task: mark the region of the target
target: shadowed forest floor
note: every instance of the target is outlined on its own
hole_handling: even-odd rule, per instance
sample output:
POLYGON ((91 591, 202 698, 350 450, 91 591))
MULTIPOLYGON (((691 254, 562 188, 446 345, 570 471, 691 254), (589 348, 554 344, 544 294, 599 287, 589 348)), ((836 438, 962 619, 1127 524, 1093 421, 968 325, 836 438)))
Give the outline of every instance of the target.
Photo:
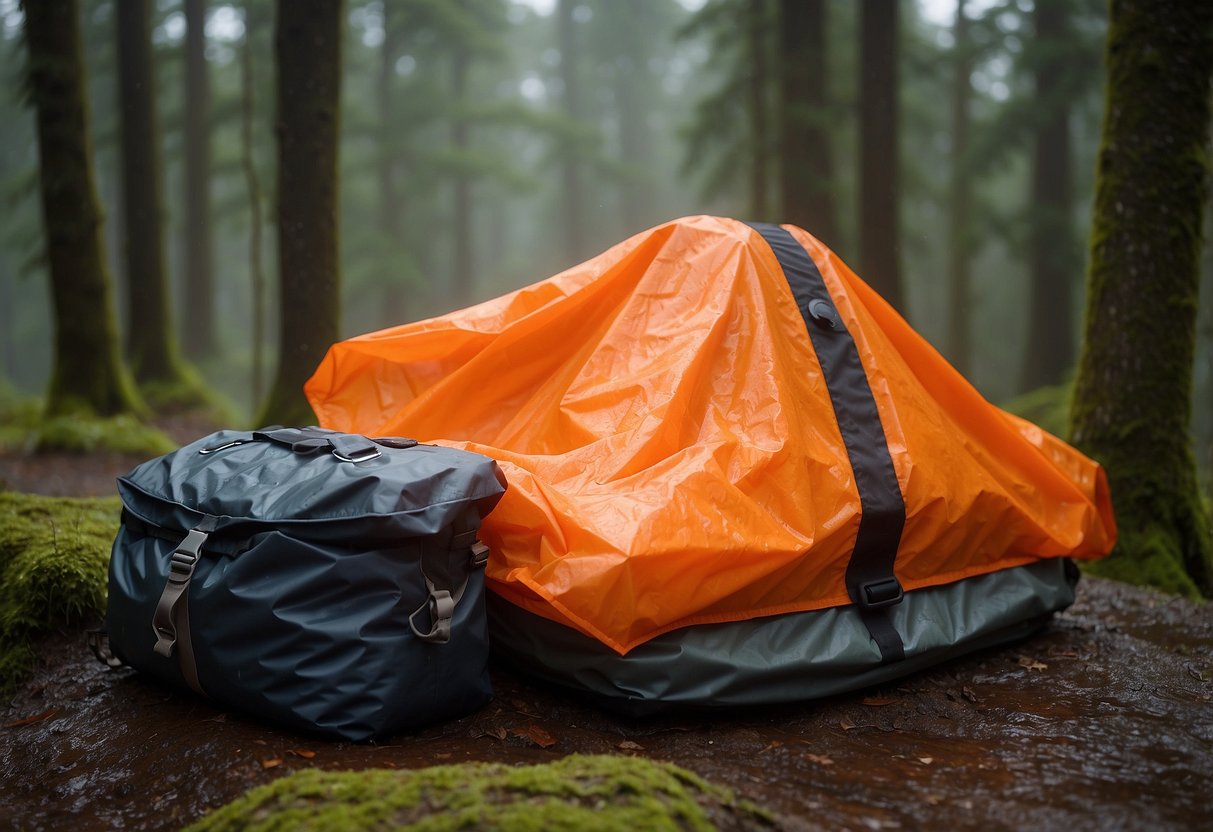
MULTIPOLYGON (((127 670, 108 670, 89 655, 80 632, 63 633, 43 642, 40 667, 0 713, 0 827, 18 829, 176 829, 253 787, 297 769, 412 768, 473 760, 518 764, 548 761, 572 753, 627 754, 674 762, 783 816, 788 829, 857 829, 942 828, 1107 830, 1204 828, 1213 823, 1207 796, 1209 771, 1213 771, 1213 607, 1098 579, 1083 580, 1077 604, 1028 642, 964 658, 882 688, 803 705, 713 713, 685 712, 641 721, 615 716, 497 667, 492 675, 497 697, 488 707, 468 717, 370 745, 320 741, 254 722, 190 694, 162 687, 127 670)), ((62 494, 112 493, 112 476, 139 460, 101 457, 0 459, 0 479, 11 488, 62 494)))

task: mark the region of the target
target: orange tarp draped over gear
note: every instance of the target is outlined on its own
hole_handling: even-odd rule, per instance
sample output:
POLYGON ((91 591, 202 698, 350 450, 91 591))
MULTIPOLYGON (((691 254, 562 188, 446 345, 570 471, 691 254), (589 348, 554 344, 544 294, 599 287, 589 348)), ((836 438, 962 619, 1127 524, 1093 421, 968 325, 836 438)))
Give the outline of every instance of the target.
MULTIPOLYGON (((520 607, 577 629, 622 653, 663 632, 693 624, 724 622, 850 604, 844 577, 860 524, 861 504, 849 456, 805 321, 772 248, 744 222, 696 216, 651 229, 570 270, 506 296, 440 317, 361 336, 334 345, 305 389, 323 426, 368 435, 402 435, 476 451, 499 460, 510 488, 481 531, 492 552, 487 574, 493 590, 520 607)), ((1098 558, 1110 551, 1116 533, 1104 473, 1098 465, 1043 430, 990 404, 890 307, 825 246, 797 227, 783 226, 810 256, 855 344, 880 417, 906 513, 894 570, 906 592, 1053 557, 1098 558)))

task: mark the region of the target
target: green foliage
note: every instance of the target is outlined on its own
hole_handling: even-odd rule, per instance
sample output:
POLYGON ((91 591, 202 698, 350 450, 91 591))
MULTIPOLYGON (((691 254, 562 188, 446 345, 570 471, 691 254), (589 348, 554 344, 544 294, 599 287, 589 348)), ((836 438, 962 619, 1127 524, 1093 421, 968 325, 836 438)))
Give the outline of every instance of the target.
POLYGON ((435 767, 409 772, 378 770, 354 772, 301 771, 256 789, 190 827, 195 832, 218 832, 288 830, 424 830, 428 832, 465 829, 590 832, 594 830, 713 830, 721 820, 730 829, 772 829, 777 821, 760 808, 671 764, 630 757, 573 755, 552 763, 522 767, 477 763, 435 767))
POLYGON ((0 491, 0 696, 7 696, 34 663, 34 640, 58 628, 91 623, 104 614, 109 554, 116 531, 120 508, 118 498, 90 499, 55 498, 0 491))
POLYGON ((1043 387, 1023 394, 1001 405, 1004 409, 1036 424, 1055 436, 1064 437, 1068 430, 1069 411, 1073 390, 1073 381, 1068 381, 1062 384, 1043 387))

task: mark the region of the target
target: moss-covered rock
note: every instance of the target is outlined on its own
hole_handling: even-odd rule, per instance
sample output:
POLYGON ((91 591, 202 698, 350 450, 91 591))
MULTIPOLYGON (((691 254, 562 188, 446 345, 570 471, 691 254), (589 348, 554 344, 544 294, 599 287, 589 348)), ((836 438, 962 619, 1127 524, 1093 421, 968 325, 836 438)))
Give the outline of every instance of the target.
POLYGON ((426 830, 492 829, 537 832, 544 830, 628 830, 657 830, 770 829, 776 826, 775 818, 751 803, 676 766, 632 757, 574 755, 548 764, 522 767, 476 763, 406 771, 372 770, 353 772, 302 771, 258 788, 209 815, 190 828, 196 832, 233 832, 237 830, 426 830))
POLYGON ((40 636, 59 627, 98 620, 105 610, 109 554, 119 521, 120 505, 118 498, 56 498, 0 491, 0 695, 7 695, 29 669, 34 658, 32 643, 40 636))
POLYGON ((102 418, 77 415, 55 417, 42 421, 36 430, 35 446, 38 451, 64 451, 76 453, 108 452, 137 454, 155 456, 169 452, 178 447, 166 434, 128 414, 102 418))

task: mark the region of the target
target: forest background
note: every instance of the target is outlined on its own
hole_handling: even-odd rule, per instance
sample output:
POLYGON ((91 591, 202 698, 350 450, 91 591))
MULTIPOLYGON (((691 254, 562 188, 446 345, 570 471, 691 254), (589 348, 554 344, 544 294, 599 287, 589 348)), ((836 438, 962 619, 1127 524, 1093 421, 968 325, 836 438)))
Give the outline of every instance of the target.
MULTIPOLYGON (((338 142, 338 335, 346 336, 443 313, 539 280, 658 222, 696 212, 797 223, 820 238, 878 289, 985 394, 1064 436, 1083 323, 1085 275, 1104 97, 1108 7, 1100 0, 910 0, 855 3, 820 0, 350 0, 340 7, 338 142)), ((275 15, 281 2, 80 0, 80 21, 95 177, 104 216, 104 250, 126 353, 139 381, 139 315, 130 278, 156 240, 163 240, 169 342, 244 424, 267 414, 282 302, 278 287, 275 15), (154 91, 148 143, 132 151, 122 132, 132 121, 123 86, 154 91), (152 179, 154 211, 131 212, 129 195, 152 179), (121 44, 151 43, 146 61, 124 61, 137 51, 121 44), (142 162, 133 178, 123 152, 142 162)), ((0 205, 0 401, 19 410, 49 387, 53 335, 36 140, 19 3, 0 0, 0 205)), ((1203 247, 1190 443, 1207 492, 1213 444, 1213 255, 1203 247)), ((157 391, 141 385, 154 409, 157 391)))

